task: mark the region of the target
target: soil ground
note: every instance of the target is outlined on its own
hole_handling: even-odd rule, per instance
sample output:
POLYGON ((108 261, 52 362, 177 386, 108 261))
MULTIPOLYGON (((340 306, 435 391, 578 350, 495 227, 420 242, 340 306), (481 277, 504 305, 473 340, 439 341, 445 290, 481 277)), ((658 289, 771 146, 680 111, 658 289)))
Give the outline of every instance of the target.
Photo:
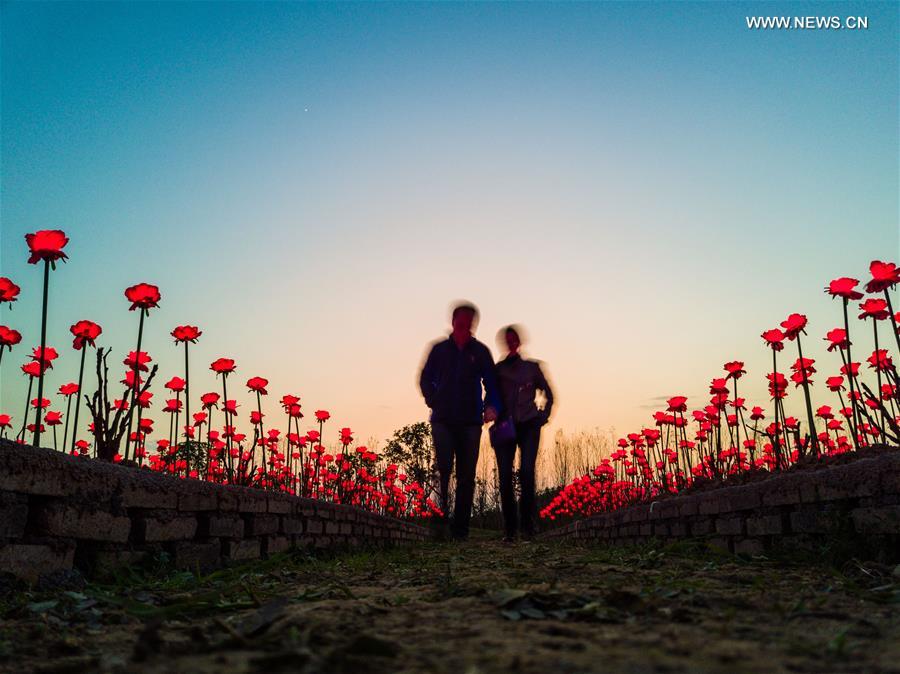
POLYGON ((900 672, 900 570, 856 559, 835 566, 820 559, 739 559, 695 543, 633 548, 579 547, 566 542, 505 544, 485 532, 466 543, 430 543, 409 548, 318 556, 294 553, 204 576, 146 568, 104 583, 30 590, 7 588, 0 607, 0 672, 346 672, 528 673, 771 672, 900 672))

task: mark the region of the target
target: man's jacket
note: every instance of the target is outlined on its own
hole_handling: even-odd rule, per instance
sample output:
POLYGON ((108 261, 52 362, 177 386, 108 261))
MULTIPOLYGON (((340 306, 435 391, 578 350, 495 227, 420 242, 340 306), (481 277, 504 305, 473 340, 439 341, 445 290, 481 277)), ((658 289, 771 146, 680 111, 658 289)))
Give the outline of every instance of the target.
POLYGON ((452 337, 433 344, 420 376, 420 387, 426 403, 431 410, 431 421, 459 425, 482 425, 485 405, 490 405, 501 413, 502 407, 492 356, 488 348, 472 336, 460 349, 452 337), (486 394, 482 399, 482 385, 486 394))

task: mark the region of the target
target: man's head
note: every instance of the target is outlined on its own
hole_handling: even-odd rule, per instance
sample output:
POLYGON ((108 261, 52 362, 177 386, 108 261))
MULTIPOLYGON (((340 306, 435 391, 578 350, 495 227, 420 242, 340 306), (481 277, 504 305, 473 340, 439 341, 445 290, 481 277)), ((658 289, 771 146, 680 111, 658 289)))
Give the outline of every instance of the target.
POLYGON ((478 316, 478 311, 476 307, 469 303, 461 303, 454 306, 451 317, 451 322, 454 335, 458 337, 468 336, 474 333, 477 326, 478 316))

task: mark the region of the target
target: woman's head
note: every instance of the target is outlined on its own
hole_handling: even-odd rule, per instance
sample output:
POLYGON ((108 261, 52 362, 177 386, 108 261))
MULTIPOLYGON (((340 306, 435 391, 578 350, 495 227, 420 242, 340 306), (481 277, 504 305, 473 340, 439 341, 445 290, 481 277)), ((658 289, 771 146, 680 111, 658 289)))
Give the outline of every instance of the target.
POLYGON ((500 347, 512 355, 518 352, 525 340, 524 330, 519 325, 509 325, 499 331, 498 336, 498 340, 500 347))

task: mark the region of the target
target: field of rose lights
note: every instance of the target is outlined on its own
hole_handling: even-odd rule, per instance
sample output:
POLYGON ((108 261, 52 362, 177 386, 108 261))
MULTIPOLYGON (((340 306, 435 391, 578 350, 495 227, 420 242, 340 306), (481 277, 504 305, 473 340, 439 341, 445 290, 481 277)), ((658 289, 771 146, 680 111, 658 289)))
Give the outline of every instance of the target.
MULTIPOLYGON (((686 396, 670 397, 667 408, 653 413, 653 425, 618 440, 618 449, 591 472, 566 484, 541 512, 541 517, 553 520, 583 516, 614 509, 708 483, 785 470, 877 446, 900 445, 900 407, 898 373, 888 349, 882 347, 882 339, 900 355, 900 312, 894 313, 890 294, 900 281, 900 269, 893 263, 871 261, 870 279, 863 288, 870 298, 857 289, 861 281, 847 277, 835 278, 824 290, 841 304, 840 325, 824 335, 828 352, 839 351, 842 364, 839 372, 825 378, 830 404, 815 406, 812 392, 815 360, 805 356, 807 317, 794 312, 776 328, 764 331, 760 336, 772 355, 771 370, 765 373, 770 399, 768 405, 748 408, 745 399, 739 396, 739 380, 747 373, 741 360, 724 363, 724 376, 712 379, 709 388, 711 399, 699 409, 690 410, 686 396), (863 340, 871 333, 874 349, 865 359, 869 382, 865 382, 860 370, 862 362, 853 361, 850 325, 851 301, 862 325, 854 326, 854 339, 863 340), (784 404, 791 381, 803 397, 805 420, 785 415, 784 404), (887 322, 887 334, 879 335, 879 323, 887 322)), ((826 402, 824 393, 816 403, 826 402)))
MULTIPOLYGON (((11 414, 0 414, 0 438, 13 433, 18 443, 47 444, 50 432, 54 449, 110 462, 132 462, 141 467, 185 478, 256 487, 358 506, 375 512, 398 517, 428 518, 440 512, 421 486, 365 446, 355 446, 351 428, 339 429, 339 451, 329 453, 323 444, 330 413, 317 409, 313 429, 301 432, 301 405, 299 396, 287 394, 280 398, 286 433, 265 422, 262 400, 268 393, 268 380, 254 375, 245 384, 257 404, 250 414, 251 434, 237 431, 237 401, 228 398, 229 377, 238 370, 234 360, 222 357, 208 366, 221 380, 221 390, 200 393, 192 414, 189 349, 203 334, 196 326, 177 326, 170 332, 177 348, 184 348, 184 370, 165 383, 167 401, 157 410, 168 415, 168 432, 162 438, 149 414, 154 402, 150 388, 159 368, 141 347, 146 323, 162 298, 158 286, 141 282, 123 291, 132 311, 138 312, 136 349, 124 358, 124 378, 119 382, 109 377, 110 350, 97 345, 103 328, 88 319, 72 324, 73 348, 80 360, 78 381, 61 385, 57 391, 66 408, 52 409, 45 387, 45 376, 61 353, 46 343, 48 287, 57 263, 68 258, 63 251, 69 240, 60 230, 45 230, 25 235, 30 256, 27 262, 43 267, 43 293, 40 341, 21 370, 29 381, 23 416, 14 426, 11 414), (96 351, 90 367, 96 371, 96 387, 85 387, 86 355, 91 347, 96 351), (83 405, 90 421, 80 416, 83 405)), ((22 340, 21 332, 0 324, 0 368, 5 351, 12 351, 22 340)), ((16 302, 21 288, 8 278, 0 277, 0 304, 16 302)))

